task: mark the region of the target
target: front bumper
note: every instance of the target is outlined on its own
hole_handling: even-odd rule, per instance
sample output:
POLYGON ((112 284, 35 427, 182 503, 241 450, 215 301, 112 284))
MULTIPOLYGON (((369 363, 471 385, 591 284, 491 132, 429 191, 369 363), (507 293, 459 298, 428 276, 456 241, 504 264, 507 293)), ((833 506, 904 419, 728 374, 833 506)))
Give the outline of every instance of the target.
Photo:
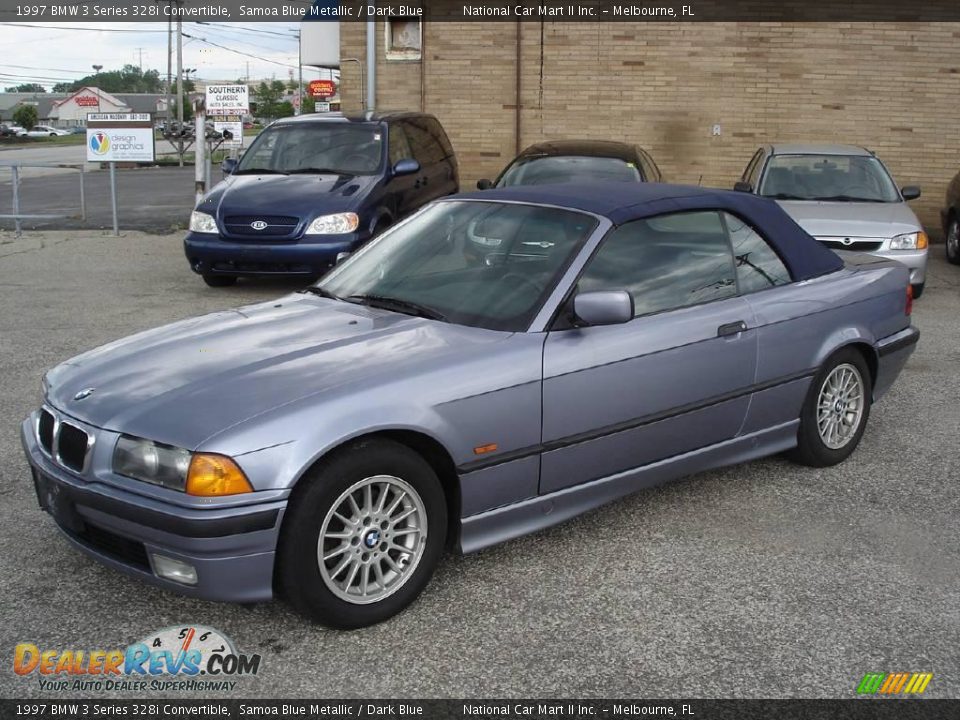
POLYGON ((907 266, 910 271, 910 283, 913 285, 919 285, 925 283, 928 254, 928 249, 921 250, 880 250, 868 253, 869 254, 889 259, 895 260, 907 266))
POLYGON ((322 274, 335 264, 337 255, 342 252, 352 252, 369 239, 369 235, 360 232, 325 237, 321 240, 309 241, 280 241, 273 243, 238 241, 231 240, 218 235, 189 232, 184 239, 184 252, 191 267, 197 274, 266 276, 289 275, 316 276, 322 274))
POLYGON ((108 566, 174 592, 203 599, 237 602, 257 602, 271 599, 276 546, 286 502, 281 501, 227 508, 189 509, 178 507, 103 483, 85 479, 62 467, 42 450, 35 435, 35 420, 32 416, 21 424, 21 438, 41 508, 52 516, 59 529, 71 544, 85 554, 108 566), (191 565, 197 572, 197 584, 188 585, 157 576, 154 555, 160 555, 191 565))

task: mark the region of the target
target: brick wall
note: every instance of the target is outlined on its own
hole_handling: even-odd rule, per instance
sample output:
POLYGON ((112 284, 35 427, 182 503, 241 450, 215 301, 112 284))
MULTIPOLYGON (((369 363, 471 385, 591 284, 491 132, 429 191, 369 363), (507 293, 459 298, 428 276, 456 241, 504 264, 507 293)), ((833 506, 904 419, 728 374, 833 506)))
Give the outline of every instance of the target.
MULTIPOLYGON (((765 142, 827 141, 860 144, 877 151, 900 184, 921 184, 924 197, 911 203, 925 224, 939 236, 938 214, 947 184, 960 167, 960 23, 556 23, 474 22, 425 24, 423 62, 385 61, 383 25, 378 25, 378 108, 383 109, 424 109, 442 120, 461 159, 463 188, 470 188, 478 178, 495 176, 515 153, 516 45, 519 28, 521 51, 521 147, 546 138, 604 138, 634 142, 650 150, 668 181, 731 187, 757 146, 765 142), (714 123, 723 128, 720 137, 710 134, 714 123)), ((364 23, 342 23, 341 56, 365 58, 364 23)), ((343 65, 342 94, 346 111, 360 109, 357 63, 343 65)))

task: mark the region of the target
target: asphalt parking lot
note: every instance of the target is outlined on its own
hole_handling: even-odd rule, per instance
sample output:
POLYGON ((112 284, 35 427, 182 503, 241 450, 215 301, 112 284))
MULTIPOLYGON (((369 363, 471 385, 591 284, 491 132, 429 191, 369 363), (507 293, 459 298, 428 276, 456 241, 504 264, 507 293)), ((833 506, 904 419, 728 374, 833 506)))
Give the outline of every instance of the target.
POLYGON ((24 641, 46 648, 107 649, 124 646, 158 629, 181 624, 211 625, 231 637, 241 650, 264 655, 259 676, 240 680, 234 697, 851 697, 864 672, 934 672, 926 697, 960 696, 960 453, 960 269, 945 264, 942 245, 934 246, 926 294, 915 304, 914 319, 924 335, 893 392, 874 408, 863 443, 846 464, 823 470, 800 468, 778 457, 700 475, 632 497, 555 528, 467 557, 447 557, 419 603, 386 624, 346 634, 312 626, 279 602, 247 607, 190 600, 145 585, 102 567, 71 549, 38 507, 20 446, 19 423, 38 403, 40 373, 62 360, 110 340, 175 319, 272 298, 298 288, 291 282, 245 282, 226 290, 208 289, 185 265, 178 235, 105 237, 95 233, 58 233, 0 242, 0 540, 0 697, 43 697, 35 676, 21 678, 12 671, 13 647, 24 641))

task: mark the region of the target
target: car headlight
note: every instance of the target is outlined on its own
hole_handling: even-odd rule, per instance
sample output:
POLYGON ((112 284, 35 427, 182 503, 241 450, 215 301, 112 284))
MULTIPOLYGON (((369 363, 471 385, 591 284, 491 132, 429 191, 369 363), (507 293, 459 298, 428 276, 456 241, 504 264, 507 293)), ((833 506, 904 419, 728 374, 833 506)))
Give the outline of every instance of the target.
POLYGON ((129 436, 122 435, 118 440, 113 453, 113 471, 119 475, 199 496, 218 496, 252 492, 253 488, 243 472, 232 459, 225 456, 206 453, 195 453, 179 448, 129 436))
POLYGON ((912 250, 927 249, 929 242, 926 232, 921 231, 908 233, 895 236, 891 239, 890 246, 890 250, 912 250))
POLYGON ((210 233, 217 234, 218 230, 216 222, 212 215, 199 211, 193 211, 190 217, 189 230, 193 232, 204 233, 210 233))
POLYGON ((345 234, 355 231, 359 225, 359 218, 357 214, 350 212, 322 216, 317 218, 312 221, 305 232, 308 235, 324 235, 345 234))

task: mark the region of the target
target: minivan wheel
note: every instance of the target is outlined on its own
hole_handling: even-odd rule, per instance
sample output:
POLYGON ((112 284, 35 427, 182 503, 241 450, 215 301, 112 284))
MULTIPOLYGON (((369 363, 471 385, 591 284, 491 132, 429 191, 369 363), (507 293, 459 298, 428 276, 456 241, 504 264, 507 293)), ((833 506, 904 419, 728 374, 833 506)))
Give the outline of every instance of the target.
POLYGON ((285 597, 302 614, 322 624, 339 629, 352 629, 379 623, 402 611, 417 598, 430 580, 441 556, 446 535, 447 515, 444 493, 435 472, 421 456, 399 443, 384 439, 369 439, 343 448, 321 463, 299 482, 305 484, 296 490, 287 511, 278 555, 280 583, 285 597))
POLYGON ((948 226, 945 240, 947 260, 952 264, 960 264, 960 220, 955 216, 950 219, 948 226))
POLYGON ((238 279, 236 276, 224 275, 203 274, 202 277, 206 284, 211 287, 227 287, 235 285, 238 279))
POLYGON ((872 388, 869 369, 861 353, 851 347, 834 354, 815 377, 811 385, 801 412, 797 447, 788 454, 797 463, 815 467, 827 467, 841 462, 851 455, 859 443, 866 426, 871 406, 872 388))

